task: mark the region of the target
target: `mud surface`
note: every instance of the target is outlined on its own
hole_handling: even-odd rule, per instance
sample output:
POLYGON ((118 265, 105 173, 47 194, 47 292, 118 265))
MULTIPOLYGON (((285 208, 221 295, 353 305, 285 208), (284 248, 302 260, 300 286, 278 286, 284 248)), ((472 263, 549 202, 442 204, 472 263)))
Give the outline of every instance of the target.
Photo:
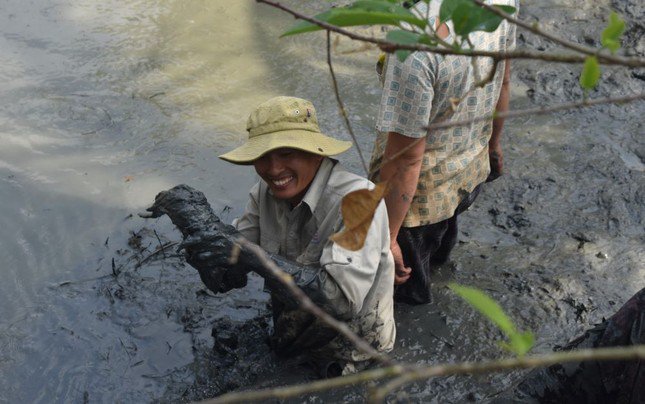
MULTIPOLYGON (((534 330, 537 341, 534 353, 544 353, 564 344, 594 324, 609 316, 628 298, 645 285, 644 213, 644 142, 642 120, 643 102, 624 106, 605 106, 546 117, 527 117, 509 123, 505 140, 506 176, 486 186, 472 208, 461 217, 459 244, 450 263, 441 268, 433 285, 434 302, 424 306, 397 305, 398 343, 393 355, 397 360, 425 364, 464 360, 485 360, 505 356, 496 343, 502 336, 451 294, 445 285, 451 281, 477 286, 500 302, 522 329, 534 330)), ((514 66, 514 109, 577 100, 582 96, 577 81, 579 67, 518 62, 514 66)), ((396 400, 451 402, 480 401, 494 398, 520 381, 525 372, 479 377, 448 377, 414 385, 393 396, 396 400)), ((588 5, 582 9, 553 2, 525 4, 522 13, 524 18, 555 26, 569 38, 590 45, 597 45, 598 29, 610 9, 607 5, 588 5)), ((241 385, 249 383, 254 389, 308 379, 293 376, 307 369, 294 363, 282 364, 274 358, 269 366, 261 336, 250 334, 262 349, 251 351, 242 343, 235 348, 239 360, 231 367, 241 385), (261 365, 255 368, 248 365, 249 354, 261 365)), ((617 96, 645 90, 640 71, 612 68, 605 71, 602 84, 592 96, 617 96)), ((632 46, 631 52, 643 55, 643 6, 614 1, 611 6, 622 12, 629 24, 626 45, 632 46)), ((228 371, 220 371, 190 387, 187 399, 208 398, 226 389, 228 371)), ((320 400, 339 399, 357 402, 364 399, 365 389, 348 389, 318 396, 320 400)), ((522 32, 519 45, 548 49, 553 47, 522 32)), ((242 326, 256 331, 265 327, 264 315, 242 326)), ((210 366, 224 360, 216 354, 210 366)))
MULTIPOLYGON (((120 93, 86 91, 82 107, 75 104, 48 111, 51 93, 28 108, 10 101, 22 97, 19 89, 9 93, 3 116, 34 111, 42 116, 59 115, 52 125, 62 130, 72 116, 87 125, 81 143, 91 159, 98 159, 109 133, 114 161, 126 161, 131 152, 144 162, 128 163, 129 172, 117 170, 117 182, 133 172, 143 178, 151 167, 180 174, 139 185, 135 199, 124 208, 108 196, 79 200, 27 185, 25 172, 4 163, 2 175, 3 195, 19 195, 10 201, 2 241, 14 239, 13 216, 52 209, 63 218, 48 224, 64 233, 49 233, 25 219, 26 226, 39 235, 37 245, 19 241, 13 249, 25 248, 25 254, 11 258, 9 265, 35 277, 41 267, 71 268, 28 286, 16 279, 17 291, 3 306, 0 327, 0 402, 108 402, 191 401, 215 396, 230 390, 281 385, 315 379, 313 372, 297 361, 279 362, 269 350, 265 340, 270 328, 267 294, 262 291, 261 278, 252 275, 246 288, 215 296, 204 288, 197 274, 175 250, 181 236, 165 217, 147 223, 134 215, 160 191, 183 181, 205 192, 224 222, 240 213, 252 176, 236 167, 206 163, 222 145, 210 143, 195 135, 155 138, 153 121, 182 133, 206 133, 205 127, 182 124, 193 112, 168 116, 171 88, 151 89, 143 96, 126 85, 128 91, 120 93), (75 245, 52 250, 80 249, 65 260, 41 254, 35 248, 64 241, 71 232, 78 232, 75 245), (107 104, 123 107, 110 113, 89 114, 107 104), (134 133, 143 132, 151 142, 134 142, 134 133), (72 212, 91 212, 80 218, 72 212)), ((645 140, 643 126, 644 102, 621 106, 602 106, 541 117, 531 116, 508 121, 505 133, 505 176, 486 186, 470 210, 460 216, 460 241, 449 263, 439 269, 432 286, 434 301, 428 306, 396 306, 398 337, 392 356, 397 360, 422 364, 499 358, 507 355, 496 344, 503 336, 447 290, 446 284, 453 281, 482 288, 501 304, 521 328, 533 330, 537 339, 533 353, 547 353, 609 316, 645 284, 645 140)), ((522 18, 538 21, 574 41, 596 46, 610 8, 619 11, 628 21, 627 52, 644 55, 643 2, 630 0, 572 2, 531 0, 522 2, 522 18)), ((519 61, 513 65, 513 110, 580 99, 578 67, 519 61)), ((448 377, 410 385, 390 398, 404 401, 445 402, 486 401, 517 385, 524 371, 478 377, 448 377)), ((341 62, 339 78, 350 90, 345 103, 360 133, 369 133, 376 111, 377 83, 366 85, 355 77, 372 75, 371 63, 341 62)), ((644 71, 606 67, 600 87, 590 96, 620 96, 645 90, 644 71)), ((295 83, 277 62, 267 74, 276 80, 268 84, 314 99, 327 84, 324 65, 300 73, 315 80, 295 83)), ((312 397, 308 400, 363 401, 365 385, 312 397)), ((325 91, 316 104, 324 116, 336 116, 333 95, 325 91)), ((549 49, 553 46, 520 30, 519 45, 549 49)), ((238 102, 230 120, 243 122, 250 106, 238 102)), ((140 56, 154 67, 136 64, 129 69, 152 69, 163 61, 154 54, 140 56)), ((342 160, 349 168, 361 171, 354 151, 342 160)), ((115 164, 84 171, 96 179, 115 164)), ((186 77, 214 74, 209 69, 194 69, 186 77)), ((343 133, 340 119, 329 124, 332 133, 343 133)), ((257 38, 274 38, 278 32, 258 30, 257 38)), ((258 102, 244 92, 239 96, 253 105, 258 102)), ((131 18, 143 18, 144 12, 136 8, 131 18)), ((369 150, 370 138, 364 138, 362 150, 369 150)), ((324 44, 317 40, 307 44, 316 49, 324 44)), ((231 98, 234 90, 217 88, 231 98)), ((252 87, 253 77, 240 88, 252 87)), ((171 44, 180 35, 164 38, 171 44)), ((2 128, 16 123, 6 119, 2 128)), ((262 87, 262 97, 272 92, 262 87)), ((303 50, 289 48, 293 55, 303 50)))

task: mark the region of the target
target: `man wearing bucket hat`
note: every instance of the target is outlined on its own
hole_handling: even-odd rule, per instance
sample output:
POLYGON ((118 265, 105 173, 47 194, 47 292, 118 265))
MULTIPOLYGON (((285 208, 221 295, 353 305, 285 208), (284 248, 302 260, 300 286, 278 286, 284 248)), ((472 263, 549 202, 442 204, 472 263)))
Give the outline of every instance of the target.
POLYGON ((219 157, 239 165, 253 165, 261 179, 250 191, 250 198, 243 215, 234 222, 234 229, 221 224, 211 210, 202 194, 183 185, 159 194, 151 210, 154 217, 166 213, 184 234, 187 260, 197 270, 208 288, 218 293, 246 285, 246 272, 253 271, 265 277, 265 285, 271 293, 274 328, 272 346, 278 354, 289 356, 307 353, 325 377, 350 373, 365 365, 369 357, 354 348, 352 344, 306 312, 272 279, 254 254, 243 248, 236 264, 230 264, 229 257, 236 239, 240 235, 263 248, 282 269, 287 272, 314 302, 338 319, 345 321, 349 327, 379 351, 390 351, 394 342, 393 297, 394 264, 391 252, 386 208, 382 201, 374 215, 364 247, 357 251, 348 251, 328 238, 343 228, 340 206, 343 196, 355 190, 374 187, 368 180, 348 172, 336 161, 328 157, 344 152, 351 147, 351 142, 338 140, 320 133, 315 109, 310 101, 292 97, 276 97, 261 104, 251 114, 246 125, 250 138, 241 146, 219 157))

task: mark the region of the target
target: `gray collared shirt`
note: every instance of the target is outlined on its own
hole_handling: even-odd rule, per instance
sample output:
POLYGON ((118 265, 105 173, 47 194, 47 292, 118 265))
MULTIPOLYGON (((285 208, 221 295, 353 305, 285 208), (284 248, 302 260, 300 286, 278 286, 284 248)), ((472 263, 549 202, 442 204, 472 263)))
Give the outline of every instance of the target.
MULTIPOLYGON (((373 218, 364 247, 357 251, 349 251, 329 240, 330 236, 344 228, 340 210, 342 197, 351 191, 374 187, 371 182, 344 169, 334 160, 325 157, 301 203, 292 209, 287 201, 275 199, 267 185, 262 179, 250 190, 250 198, 243 216, 234 222, 235 227, 249 240, 258 244, 268 252, 278 254, 302 264, 320 266, 333 280, 349 303, 352 318, 348 322, 350 327, 380 351, 392 350, 395 338, 395 326, 393 316, 393 299, 394 263, 391 255, 387 213, 383 200, 378 207, 373 218)), ((319 351, 326 356, 347 361, 361 361, 367 358, 338 336, 319 351)))

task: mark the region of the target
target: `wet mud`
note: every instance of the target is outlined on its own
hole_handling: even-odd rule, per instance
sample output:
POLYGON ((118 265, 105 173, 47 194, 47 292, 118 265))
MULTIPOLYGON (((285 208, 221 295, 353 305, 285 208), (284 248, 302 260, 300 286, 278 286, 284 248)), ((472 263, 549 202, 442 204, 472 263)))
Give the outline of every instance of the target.
MULTIPOLYGON (((434 303, 422 306, 398 305, 396 314, 398 335, 394 356, 397 360, 425 364, 464 360, 487 360, 507 355, 496 344, 502 335, 447 291, 446 282, 453 281, 481 288, 502 304, 521 329, 531 329, 536 335, 535 353, 545 353, 561 346, 611 315, 633 294, 645 285, 644 217, 645 213, 645 141, 642 117, 643 101, 623 106, 602 106, 580 111, 569 111, 546 117, 529 117, 510 122, 505 134, 506 175, 487 185, 472 208, 460 218, 460 240, 450 263, 439 269, 432 287, 434 303)), ((643 4, 631 1, 613 1, 609 3, 585 3, 584 7, 553 2, 530 2, 523 4, 522 17, 548 25, 552 24, 569 39, 589 45, 598 45, 599 28, 606 21, 610 8, 619 11, 629 24, 624 45, 628 53, 644 55, 643 24, 643 4)), ((513 65, 514 109, 579 100, 582 95, 578 82, 579 66, 544 64, 521 61, 513 65)), ((525 378, 525 371, 479 377, 447 377, 416 384, 392 395, 391 399, 436 402, 460 402, 492 400, 510 390, 525 378)), ((642 70, 605 67, 601 84, 590 96, 619 96, 645 91, 642 70)), ((363 400, 365 388, 333 393, 332 397, 321 395, 319 399, 363 400)), ((522 32, 518 45, 549 50, 553 45, 522 32)), ((275 377, 254 383, 254 387, 285 384, 275 377)))
MULTIPOLYGON (((507 356, 497 344, 503 335, 447 290, 448 281, 481 287, 504 307, 520 328, 534 331, 537 340, 532 353, 545 353, 561 346, 614 313, 630 296, 643 287, 645 278, 644 219, 645 169, 642 118, 643 102, 620 106, 605 106, 542 117, 528 117, 508 122, 505 134, 505 176, 487 185, 471 208, 460 217, 460 240, 450 262, 438 269, 432 284, 433 304, 418 306, 396 305, 398 339, 392 355, 396 360, 421 364, 461 361, 479 361, 507 356)), ((167 388, 162 396, 166 401, 207 399, 232 390, 268 387, 315 379, 314 373, 300 362, 282 362, 271 353, 267 340, 271 328, 267 299, 259 279, 252 277, 247 288, 216 297, 196 282, 180 291, 170 286, 172 279, 164 279, 166 313, 190 335, 194 361, 159 377, 167 388)), ((643 55, 643 7, 639 2, 617 1, 576 7, 553 2, 527 2, 522 9, 522 17, 553 25, 572 40, 597 46, 598 28, 606 19, 610 7, 621 12, 629 24, 626 43, 631 53, 643 55)), ((525 370, 474 377, 444 377, 409 386, 389 397, 392 401, 456 402, 487 401, 507 396, 526 376, 525 370)), ((564 65, 545 65, 521 61, 513 64, 514 109, 578 100, 582 95, 577 84, 579 67, 564 65)), ((641 70, 612 68, 605 70, 601 85, 591 96, 617 96, 642 91, 645 87, 641 70)), ((115 279, 106 279, 101 291, 109 299, 119 299, 145 313, 152 310, 141 300, 149 286, 143 281, 128 281, 129 289, 115 279)), ((180 256, 164 257, 158 253, 140 267, 166 267, 166 273, 195 273, 180 256)), ((313 401, 335 400, 364 401, 366 385, 310 396, 313 401)), ((518 44, 548 50, 553 46, 522 32, 518 44)), ((157 244, 179 242, 179 235, 170 231, 157 244)), ((148 228, 141 244, 155 245, 148 228)), ((140 257, 150 253, 150 248, 131 252, 140 257)))
MULTIPOLYGON (((562 346, 611 315, 645 284, 645 139, 643 127, 644 101, 623 105, 608 105, 544 116, 530 116, 507 121, 504 137, 505 175, 485 187, 471 208, 459 217, 460 236, 450 262, 439 268, 432 282, 433 303, 419 306, 396 305, 397 341, 392 357, 399 361, 422 364, 493 359, 508 356, 497 344, 504 336, 449 291, 447 283, 456 282, 480 288, 500 303, 521 330, 532 330, 537 338, 532 353, 545 353, 562 346)), ((42 389, 0 380, 0 403, 6 397, 28 402, 179 402, 206 399, 230 391, 283 385, 316 379, 315 373, 299 360, 283 361, 273 355, 266 340, 271 330, 269 299, 260 277, 250 273, 247 287, 216 295, 208 290, 177 248, 183 238, 166 217, 145 221, 132 212, 98 243, 82 267, 90 269, 86 277, 57 281, 48 287, 46 305, 14 319, 0 331, 0 361, 10 380, 43 380, 42 389), (78 316, 62 322, 47 312, 55 304, 78 316), (50 351, 57 358, 79 357, 69 363, 47 362, 50 351), (49 367, 40 374, 35 368, 37 358, 49 367)), ((645 55, 643 1, 634 0, 588 1, 576 3, 554 0, 523 0, 521 17, 551 27, 571 40, 596 46, 610 9, 620 12, 629 24, 624 45, 629 53, 645 55)), ((446 377, 413 384, 389 396, 390 401, 435 402, 487 402, 511 394, 529 372, 516 371, 482 376, 446 377)), ((513 64, 512 110, 579 100, 578 75, 581 67, 520 61, 513 64)), ((222 167, 219 172, 178 179, 198 189, 210 188, 213 211, 228 223, 242 206, 231 207, 224 184, 233 188, 235 181, 212 180, 218 175, 234 178, 236 168, 222 167)), ((619 96, 645 91, 645 73, 642 69, 603 68, 602 84, 590 96, 619 96)), ((367 386, 355 386, 306 398, 312 402, 364 402, 367 386)), ((554 45, 519 30, 519 46, 553 49, 554 45)), ((356 110, 365 97, 348 95, 347 110, 356 110)), ((355 119, 358 124, 369 128, 373 113, 355 119)), ((342 163, 359 172, 355 153, 342 163)), ((331 95, 321 109, 336 111, 331 95)), ((370 139, 361 139, 362 150, 370 150, 370 139)), ((210 150, 198 159, 213 158, 210 150)), ((173 142, 166 152, 170 155, 177 145, 173 142)), ((164 183, 150 195, 169 186, 164 183)))

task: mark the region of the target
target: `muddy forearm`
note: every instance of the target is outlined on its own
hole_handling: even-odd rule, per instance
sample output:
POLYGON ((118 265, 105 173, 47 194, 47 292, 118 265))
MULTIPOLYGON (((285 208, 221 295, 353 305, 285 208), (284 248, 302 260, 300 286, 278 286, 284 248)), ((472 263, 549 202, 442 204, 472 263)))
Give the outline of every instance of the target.
MULTIPOLYGON (((296 285, 303 290, 308 297, 317 305, 333 316, 342 320, 348 320, 351 316, 351 308, 349 302, 340 288, 333 278, 320 266, 305 266, 275 254, 269 254, 269 256, 276 264, 279 268, 290 275, 293 279, 296 285)), ((273 292, 273 296, 278 299, 289 308, 293 309, 297 308, 300 304, 280 281, 276 279, 265 270, 263 265, 259 263, 251 266, 258 269, 253 271, 259 274, 265 279, 267 288, 273 292)))
MULTIPOLYGON (((147 210, 152 213, 148 217, 158 217, 166 213, 184 236, 184 246, 187 262, 198 270, 202 282, 213 292, 218 293, 245 286, 247 282, 247 273, 251 271, 256 272, 266 280, 267 287, 286 304, 295 308, 299 305, 284 285, 272 276, 256 254, 242 247, 236 263, 231 263, 230 259, 236 239, 242 236, 233 226, 222 223, 212 210, 204 194, 186 185, 180 185, 158 194, 152 207, 147 210)), ((291 275, 297 285, 317 304, 333 315, 343 319, 349 311, 349 303, 336 283, 322 268, 302 265, 275 254, 269 254, 270 258, 284 271, 291 275)))
POLYGON ((165 214, 169 216, 174 225, 180 230, 185 238, 198 232, 219 229, 225 226, 214 213, 203 193, 185 184, 181 184, 170 189, 159 193, 155 198, 155 202, 151 207, 146 210, 151 213, 141 216, 148 217, 159 217, 165 214))
MULTIPOLYGON (((203 283, 211 290, 215 292, 223 292, 246 285, 246 273, 253 271, 265 279, 265 285, 272 293, 273 297, 279 300, 290 309, 295 309, 301 304, 293 296, 286 286, 271 273, 260 258, 253 252, 245 248, 240 249, 236 264, 230 263, 231 246, 224 245, 226 241, 207 239, 206 245, 195 244, 191 243, 191 247, 187 248, 187 262, 198 270, 203 283)), ((291 276, 295 284, 304 291, 311 300, 330 314, 340 319, 345 319, 351 315, 350 304, 334 280, 320 266, 305 266, 276 254, 270 254, 266 255, 283 271, 291 276)), ((230 237, 234 239, 238 237, 238 233, 234 230, 230 237)))

